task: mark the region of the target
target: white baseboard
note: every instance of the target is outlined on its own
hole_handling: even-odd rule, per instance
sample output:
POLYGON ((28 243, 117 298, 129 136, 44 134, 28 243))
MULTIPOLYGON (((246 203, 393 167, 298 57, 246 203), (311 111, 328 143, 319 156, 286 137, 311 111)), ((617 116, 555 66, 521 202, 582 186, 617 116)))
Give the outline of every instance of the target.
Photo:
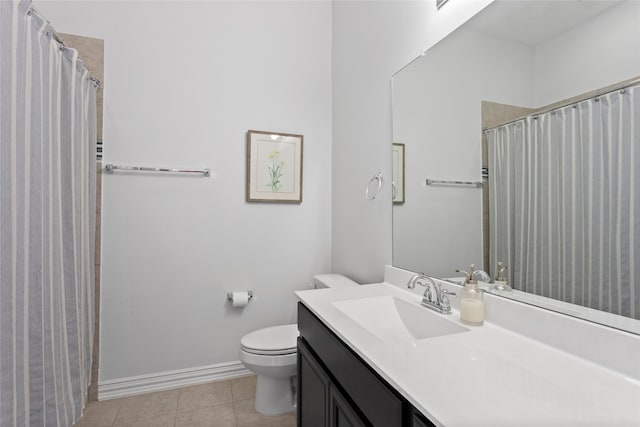
POLYGON ((218 364, 177 370, 104 381, 98 383, 98 401, 106 400, 152 392, 160 391, 187 386, 251 375, 251 371, 247 370, 240 361, 234 361, 218 364))

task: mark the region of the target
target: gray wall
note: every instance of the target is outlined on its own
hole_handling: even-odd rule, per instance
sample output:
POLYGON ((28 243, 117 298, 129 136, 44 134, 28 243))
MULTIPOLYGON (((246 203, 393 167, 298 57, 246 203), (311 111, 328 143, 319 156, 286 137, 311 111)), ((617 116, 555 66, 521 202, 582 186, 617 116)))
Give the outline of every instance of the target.
POLYGON ((213 178, 113 174, 103 177, 102 239, 101 381, 237 361, 240 337, 251 330, 291 321, 295 290, 305 288, 314 274, 331 271, 331 75, 331 3, 327 2, 42 2, 35 5, 61 31, 105 39, 104 162, 128 165, 211 167, 213 178), (303 204, 299 205, 245 203, 245 132, 250 129, 304 134, 303 204), (243 310, 231 310, 226 303, 227 290, 253 289, 256 298, 243 310))

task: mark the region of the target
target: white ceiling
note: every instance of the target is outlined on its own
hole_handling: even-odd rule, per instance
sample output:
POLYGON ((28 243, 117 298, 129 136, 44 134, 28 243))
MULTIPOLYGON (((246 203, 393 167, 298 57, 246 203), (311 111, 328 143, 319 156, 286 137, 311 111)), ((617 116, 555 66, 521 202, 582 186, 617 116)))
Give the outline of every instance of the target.
POLYGON ((499 37, 515 40, 530 45, 534 45, 556 36, 602 13, 608 9, 623 2, 619 0, 610 0, 606 1, 594 0, 496 0, 466 24, 469 27, 478 31, 499 37))

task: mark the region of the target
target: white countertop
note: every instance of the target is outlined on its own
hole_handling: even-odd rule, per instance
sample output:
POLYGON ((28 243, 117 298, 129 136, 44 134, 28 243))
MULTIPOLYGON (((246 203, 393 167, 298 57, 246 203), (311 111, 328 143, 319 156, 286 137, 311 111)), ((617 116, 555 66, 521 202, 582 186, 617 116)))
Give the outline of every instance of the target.
MULTIPOLYGON (((640 382, 586 360, 487 322, 481 327, 470 327, 468 332, 416 340, 405 337, 396 340, 382 339, 368 331, 333 305, 335 301, 390 295, 419 306, 421 297, 386 283, 340 289, 324 289, 295 292, 301 301, 383 378, 435 424, 448 427, 461 426, 619 426, 640 426, 640 382)), ((460 325, 458 311, 450 315, 440 315, 460 325)))

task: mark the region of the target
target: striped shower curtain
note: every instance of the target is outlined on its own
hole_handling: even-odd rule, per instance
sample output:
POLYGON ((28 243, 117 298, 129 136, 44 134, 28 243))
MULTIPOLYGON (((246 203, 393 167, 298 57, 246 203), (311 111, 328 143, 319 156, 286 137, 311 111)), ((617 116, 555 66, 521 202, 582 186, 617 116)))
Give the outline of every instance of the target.
POLYGON ((490 171, 490 264, 494 272, 498 260, 509 266, 509 282, 517 289, 633 318, 640 319, 640 104, 639 87, 631 87, 487 131, 490 171))
POLYGON ((80 416, 86 400, 91 371, 94 306, 95 153, 93 149, 96 138, 95 86, 74 49, 64 48, 52 38, 54 30, 32 8, 30 1, 2 1, 0 5, 0 426, 70 426, 80 416))

